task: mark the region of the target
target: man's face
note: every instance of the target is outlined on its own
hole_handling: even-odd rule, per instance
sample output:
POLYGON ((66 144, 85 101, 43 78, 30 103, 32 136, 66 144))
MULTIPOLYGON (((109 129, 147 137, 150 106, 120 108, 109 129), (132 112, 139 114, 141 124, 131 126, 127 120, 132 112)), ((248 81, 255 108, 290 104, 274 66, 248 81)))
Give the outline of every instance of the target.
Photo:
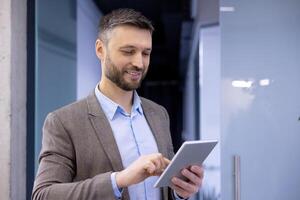
POLYGON ((126 91, 131 91, 137 89, 141 84, 141 82, 146 75, 148 68, 150 59, 150 55, 152 46, 152 36, 148 30, 141 29, 131 26, 124 25, 114 28, 109 34, 108 41, 104 48, 104 53, 101 59, 102 63, 103 71, 102 71, 106 78, 115 84, 120 88, 126 91))

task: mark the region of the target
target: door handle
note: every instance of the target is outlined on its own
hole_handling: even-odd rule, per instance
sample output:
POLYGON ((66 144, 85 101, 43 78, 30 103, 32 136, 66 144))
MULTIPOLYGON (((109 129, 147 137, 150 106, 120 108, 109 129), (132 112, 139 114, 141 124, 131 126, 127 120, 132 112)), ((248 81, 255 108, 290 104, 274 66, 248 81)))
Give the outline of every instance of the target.
POLYGON ((234 194, 235 192, 234 197, 235 200, 240 200, 240 194, 241 190, 240 185, 240 177, 241 179, 240 170, 240 156, 238 155, 234 155, 234 194))

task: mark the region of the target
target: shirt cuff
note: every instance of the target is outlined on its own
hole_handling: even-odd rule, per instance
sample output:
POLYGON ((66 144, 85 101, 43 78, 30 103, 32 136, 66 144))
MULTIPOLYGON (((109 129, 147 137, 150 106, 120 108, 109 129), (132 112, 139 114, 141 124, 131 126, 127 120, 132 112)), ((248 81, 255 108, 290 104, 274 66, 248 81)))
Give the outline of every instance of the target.
POLYGON ((175 191, 174 189, 173 192, 173 193, 176 200, 186 200, 178 196, 176 192, 175 191))
POLYGON ((112 189, 113 187, 114 194, 117 199, 121 199, 122 194, 123 190, 124 189, 119 189, 116 182, 116 172, 113 172, 111 175, 112 189))

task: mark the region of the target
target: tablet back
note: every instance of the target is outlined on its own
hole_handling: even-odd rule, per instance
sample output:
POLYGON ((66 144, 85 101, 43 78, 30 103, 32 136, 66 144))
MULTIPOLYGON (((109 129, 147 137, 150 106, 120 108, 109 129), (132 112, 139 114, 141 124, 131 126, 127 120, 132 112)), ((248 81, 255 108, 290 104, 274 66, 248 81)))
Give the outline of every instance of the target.
POLYGON ((218 142, 215 140, 205 140, 199 141, 201 140, 197 141, 188 141, 184 142, 168 166, 164 171, 155 184, 154 187, 160 187, 169 186, 171 182, 171 178, 175 176, 180 178, 185 179, 181 174, 181 170, 188 167, 192 165, 201 165, 206 158, 218 142))

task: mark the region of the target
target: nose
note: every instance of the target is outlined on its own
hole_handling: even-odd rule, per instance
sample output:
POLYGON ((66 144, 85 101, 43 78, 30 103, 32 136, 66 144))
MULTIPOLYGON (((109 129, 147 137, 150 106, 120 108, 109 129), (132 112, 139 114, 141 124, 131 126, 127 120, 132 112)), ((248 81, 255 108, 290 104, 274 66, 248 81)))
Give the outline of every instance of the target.
POLYGON ((133 58, 132 63, 132 65, 138 67, 140 69, 144 67, 143 58, 142 54, 141 53, 137 53, 133 58))

